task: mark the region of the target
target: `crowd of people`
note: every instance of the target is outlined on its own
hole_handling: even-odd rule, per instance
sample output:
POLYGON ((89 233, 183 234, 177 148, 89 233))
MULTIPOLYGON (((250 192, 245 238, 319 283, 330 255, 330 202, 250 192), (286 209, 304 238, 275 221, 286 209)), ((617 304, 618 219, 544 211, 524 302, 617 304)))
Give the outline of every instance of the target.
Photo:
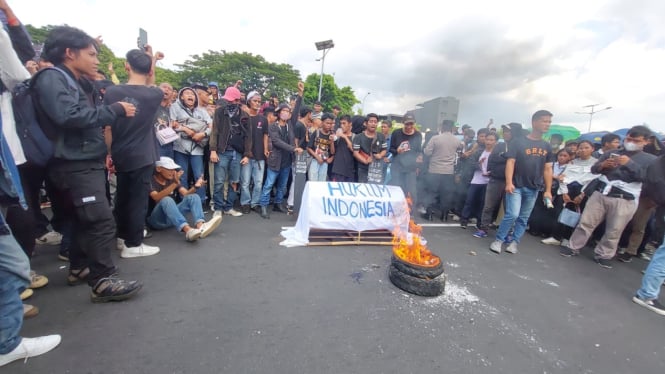
MULTIPOLYGON (((545 236, 544 243, 561 245, 562 256, 576 256, 597 231, 594 261, 609 269, 624 235, 627 245, 617 259, 628 263, 635 255, 647 258, 645 246, 661 235, 663 196, 663 151, 649 129, 641 125, 631 129, 621 145, 616 137, 604 138, 600 150, 587 141, 562 145, 544 140, 553 116, 543 109, 532 116, 531 131, 527 133, 518 122, 476 132, 466 125, 459 134, 454 122, 444 120, 437 131, 420 133, 413 115, 405 115, 401 129, 373 113, 363 116, 342 114, 336 105, 329 114, 322 103, 303 104, 304 83, 298 83, 297 94, 284 103, 274 93, 267 101, 259 91, 242 92, 242 80, 221 90, 218 83, 194 84, 176 90, 168 83, 155 83, 154 66, 164 55, 147 47, 126 53, 127 82, 121 85, 111 70, 109 79, 99 68, 98 41, 77 28, 62 26, 51 29, 37 63, 28 34, 4 0, 0 0, 0 8, 6 15, 6 29, 0 30, 2 93, 3 106, 0 151, 0 244, 0 365, 48 352, 60 343, 59 334, 30 339, 19 336, 23 319, 37 315, 37 308, 21 302, 49 281, 29 268, 35 244, 60 246, 58 259, 69 262, 68 285, 88 284, 93 303, 131 299, 143 287, 140 281, 121 278, 111 255, 117 249, 123 259, 156 255, 161 249, 143 242, 157 230, 176 229, 189 243, 206 238, 220 226, 223 218, 254 214, 268 220, 274 212, 293 215, 299 174, 302 180, 392 184, 400 187, 415 203, 415 214, 446 221, 456 215, 463 229, 475 221, 474 237, 485 238, 497 230, 489 250, 515 254, 525 232, 545 236), (11 110, 12 88, 29 78, 38 119, 53 145, 53 156, 45 166, 31 162, 18 135, 11 110), (53 214, 50 220, 41 212, 42 190, 46 193, 53 214), (564 211, 580 212, 579 223, 558 219, 564 211)), ((662 246, 655 254, 634 301, 663 315, 665 310, 656 300, 664 275, 665 250, 662 246)))

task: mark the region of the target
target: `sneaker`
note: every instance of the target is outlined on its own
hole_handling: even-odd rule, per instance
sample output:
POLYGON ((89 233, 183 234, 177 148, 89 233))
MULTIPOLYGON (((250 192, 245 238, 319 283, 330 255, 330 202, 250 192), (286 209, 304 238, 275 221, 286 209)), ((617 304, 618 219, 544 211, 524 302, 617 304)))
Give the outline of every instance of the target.
POLYGON ((244 214, 249 214, 251 213, 251 209, 249 205, 243 205, 241 208, 241 212, 244 214))
POLYGON ((25 300, 33 296, 34 292, 32 289, 28 288, 26 288, 20 295, 21 300, 25 300))
POLYGON ((238 217, 243 215, 244 214, 232 208, 227 211, 222 212, 227 215, 230 215, 234 217, 238 217))
POLYGON ((560 249, 560 255, 566 257, 576 256, 579 255, 579 252, 572 249, 568 247, 563 247, 563 245, 560 249))
POLYGON ((617 260, 622 261, 620 262, 628 263, 632 262, 632 257, 634 256, 629 253, 625 252, 621 254, 619 254, 616 256, 617 260))
POLYGON ((117 239, 117 244, 116 249, 120 251, 124 250, 126 248, 124 243, 125 243, 124 239, 118 238, 117 239))
POLYGON ((37 274, 36 272, 31 270, 30 272, 31 282, 29 288, 33 289, 37 289, 46 286, 49 282, 47 277, 42 275, 37 274))
MULTIPOLYGON (((191 228, 190 229, 185 235, 186 235, 186 240, 190 242, 193 242, 197 240, 201 237, 201 229, 191 228)), ((214 216, 213 219, 215 218, 214 216)))
POLYGON ((624 247, 619 247, 617 250, 617 254, 622 254, 626 253, 626 248, 624 247))
POLYGON ((57 346, 61 341, 61 335, 50 335, 36 338, 22 338, 18 346, 12 351, 6 354, 0 354, 0 367, 19 359, 24 359, 26 362, 28 358, 38 356, 48 352, 57 346))
POLYGON ((505 250, 507 253, 516 254, 518 251, 517 242, 513 241, 509 243, 505 250))
POLYGON ((635 295, 632 299, 633 302, 646 308, 660 315, 664 315, 665 317, 665 306, 661 305, 658 301, 659 300, 645 300, 640 298, 639 296, 635 295))
POLYGON ((69 262, 69 252, 67 251, 60 251, 58 255, 58 260, 62 261, 69 262))
POLYGON ((647 261, 651 261, 651 256, 650 256, 645 252, 641 252, 643 253, 639 253, 637 257, 643 260, 647 261))
POLYGON ((142 243, 141 245, 134 247, 126 247, 120 252, 120 257, 125 258, 129 258, 142 257, 154 255, 160 252, 160 248, 156 246, 152 246, 142 243))
POLYGON ((224 218, 223 217, 223 215, 221 210, 215 210, 213 214, 213 218, 218 217, 224 218))
POLYGON ((35 239, 35 243, 41 245, 60 245, 62 240, 62 235, 59 233, 54 231, 50 231, 40 237, 35 239))
POLYGON ((143 238, 151 238, 153 235, 151 231, 146 227, 145 227, 143 231, 143 238))
POLYGON ((294 206, 292 205, 287 205, 287 215, 293 215, 294 213, 294 206))
POLYGON ((460 223, 460 227, 463 229, 467 229, 468 225, 468 221, 466 220, 461 220, 460 223))
POLYGON ((71 269, 71 267, 67 276, 67 284, 70 286, 76 286, 82 284, 87 283, 88 278, 90 273, 90 268, 86 267, 82 269, 71 269))
POLYGON ((200 238, 204 238, 211 234, 220 224, 222 220, 221 217, 213 217, 212 219, 204 223, 203 224, 200 228, 200 238))
POLYGON ((498 240, 494 240, 490 245, 489 249, 494 252, 498 254, 501 253, 502 249, 502 241, 498 240))
POLYGON ((548 237, 548 238, 541 240, 541 243, 548 245, 561 245, 561 241, 558 240, 553 237, 548 237))
POLYGON ((38 315, 40 310, 36 307, 32 305, 28 304, 23 304, 23 318, 25 319, 32 318, 38 315))
POLYGON ((595 262, 600 266, 607 269, 611 269, 612 268, 612 264, 610 260, 599 258, 594 258, 594 262, 595 262))
POLYGON ((488 235, 486 231, 481 229, 478 229, 473 235, 474 237, 479 238, 486 238, 488 235))
POLYGON ((122 301, 130 298, 142 288, 142 284, 137 281, 128 281, 112 277, 107 277, 99 280, 92 289, 91 294, 91 301, 94 303, 98 303, 114 301, 122 301))

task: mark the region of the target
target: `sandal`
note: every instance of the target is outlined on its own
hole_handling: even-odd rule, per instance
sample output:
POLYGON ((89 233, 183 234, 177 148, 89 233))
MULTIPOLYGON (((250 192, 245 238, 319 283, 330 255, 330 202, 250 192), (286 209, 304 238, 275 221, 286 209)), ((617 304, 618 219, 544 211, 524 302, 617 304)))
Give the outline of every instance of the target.
POLYGON ((69 286, 75 286, 86 283, 89 275, 90 271, 88 267, 76 270, 71 268, 67 277, 67 282, 69 286))

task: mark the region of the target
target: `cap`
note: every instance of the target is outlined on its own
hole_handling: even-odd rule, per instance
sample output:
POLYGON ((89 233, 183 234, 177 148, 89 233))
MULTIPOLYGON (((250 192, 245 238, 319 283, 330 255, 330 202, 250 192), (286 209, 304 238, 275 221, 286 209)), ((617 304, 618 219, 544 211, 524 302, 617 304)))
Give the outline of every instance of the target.
POLYGON ((212 81, 208 83, 208 86, 211 87, 213 86, 218 88, 219 87, 217 82, 213 81, 212 81))
POLYGON ((154 164, 158 167, 161 167, 170 170, 180 169, 181 167, 177 164, 172 159, 168 157, 163 156, 154 164))
POLYGON ((246 96, 246 100, 248 104, 252 98, 256 96, 259 96, 260 98, 260 94, 256 91, 250 91, 246 96))
POLYGON ((194 89, 195 90, 201 90, 206 91, 208 90, 208 86, 206 86, 199 82, 195 82, 197 83, 193 83, 190 87, 194 89))
POLYGON ((410 114, 406 114, 403 119, 403 124, 412 123, 414 123, 415 125, 415 120, 414 116, 410 114))
POLYGON ((223 97, 222 98, 227 101, 229 102, 233 102, 237 100, 241 99, 241 93, 239 89, 233 86, 227 88, 223 97))
POLYGON ((281 110, 286 109, 292 110, 288 104, 280 104, 278 108, 275 109, 275 113, 278 114, 279 114, 281 110))

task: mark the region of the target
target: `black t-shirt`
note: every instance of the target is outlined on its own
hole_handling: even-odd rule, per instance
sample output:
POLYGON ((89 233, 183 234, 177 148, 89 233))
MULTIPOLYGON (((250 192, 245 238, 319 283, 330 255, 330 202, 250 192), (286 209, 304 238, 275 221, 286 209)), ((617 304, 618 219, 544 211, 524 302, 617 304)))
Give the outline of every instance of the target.
POLYGON ((298 144, 295 145, 303 149, 306 149, 308 145, 309 140, 308 131, 307 127, 300 121, 298 121, 295 126, 294 129, 294 137, 298 139, 298 144))
POLYGON ((318 130, 311 134, 310 137, 308 147, 316 153, 321 155, 325 159, 330 156, 330 146, 332 142, 330 138, 333 133, 331 130, 328 134, 324 134, 322 131, 318 130))
POLYGON ((417 158, 422 152, 422 134, 418 131, 416 131, 410 135, 405 134, 402 129, 400 129, 393 132, 391 139, 390 151, 393 153, 393 163, 399 164, 404 170, 409 169, 416 170, 417 164, 417 158), (397 148, 405 149, 404 153, 398 153, 397 148))
MULTIPOLYGON (((353 156, 353 152, 349 149, 345 139, 339 136, 335 144, 335 157, 333 161, 332 169, 332 173, 342 175, 350 178, 355 176, 355 169, 354 171, 355 160, 353 156)), ((351 139, 352 143, 354 141, 351 139)))
POLYGON ((159 88, 139 85, 119 85, 108 87, 104 99, 105 105, 121 101, 133 104, 136 108, 136 114, 132 117, 119 117, 115 123, 111 125, 113 139, 111 153, 116 170, 122 172, 131 171, 143 167, 154 164, 159 157, 155 141, 155 133, 154 128, 155 116, 163 98, 163 93, 159 88))
POLYGON ((263 137, 269 133, 269 128, 266 117, 262 115, 258 115, 256 116, 250 117, 250 124, 252 132, 253 139, 252 140, 252 152, 255 160, 265 160, 264 149, 263 137))
MULTIPOLYGON (((164 185, 160 184, 156 179, 156 175, 153 175, 152 179, 151 180, 151 192, 154 191, 158 193, 160 192, 171 185, 172 183, 171 181, 167 181, 164 185)), ((149 197, 148 212, 148 216, 150 215, 157 204, 151 197, 149 197)), ((175 195, 177 190, 178 189, 174 190, 173 195, 175 195)))
POLYGON ((543 140, 534 140, 524 137, 525 138, 516 139, 510 142, 506 156, 507 160, 511 158, 515 159, 515 163, 513 179, 513 183, 516 188, 520 188, 525 187, 531 189, 541 189, 544 184, 543 173, 545 164, 554 162, 556 156, 552 153, 550 144, 543 140))
MULTIPOLYGON (((353 141, 354 151, 358 151, 362 154, 371 155, 377 154, 381 152, 387 148, 387 146, 384 135, 381 133, 375 133, 375 137, 371 138, 366 135, 364 131, 360 133, 355 135, 353 141)), ((358 169, 368 169, 369 165, 358 162, 358 169)))

